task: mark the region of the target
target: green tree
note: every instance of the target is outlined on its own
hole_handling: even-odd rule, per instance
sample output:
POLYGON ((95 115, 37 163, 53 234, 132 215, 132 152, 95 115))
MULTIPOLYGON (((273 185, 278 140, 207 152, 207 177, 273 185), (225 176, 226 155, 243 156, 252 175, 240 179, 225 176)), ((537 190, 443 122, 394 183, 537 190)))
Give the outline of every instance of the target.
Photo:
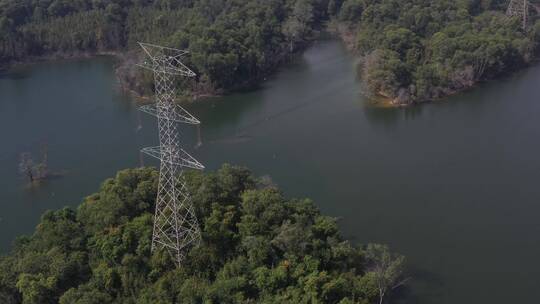
POLYGON ((402 285, 405 281, 403 277, 404 269, 404 256, 396 255, 390 252, 387 246, 376 244, 369 244, 366 249, 366 258, 369 264, 368 270, 373 273, 379 293, 379 303, 382 304, 389 292, 402 285))

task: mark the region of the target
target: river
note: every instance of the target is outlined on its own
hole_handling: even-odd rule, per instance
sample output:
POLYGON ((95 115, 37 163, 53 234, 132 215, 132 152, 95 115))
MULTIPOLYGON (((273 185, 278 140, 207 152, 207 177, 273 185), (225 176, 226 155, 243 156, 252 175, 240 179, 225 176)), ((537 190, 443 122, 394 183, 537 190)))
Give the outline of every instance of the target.
MULTIPOLYGON (((539 66, 438 102, 405 109, 378 109, 367 106, 355 76, 353 59, 338 41, 323 41, 315 44, 303 56, 268 79, 256 90, 201 101, 186 107, 202 121, 202 146, 196 150, 196 128, 182 126, 183 145, 211 171, 225 162, 248 166, 258 175, 268 175, 288 196, 311 197, 324 213, 338 217, 345 236, 352 241, 385 243, 406 256, 413 280, 402 303, 536 303, 540 295, 540 219, 540 137, 539 66)), ((0 250, 6 252, 17 235, 31 233, 45 210, 78 205, 84 196, 96 191, 103 180, 114 175, 117 170, 139 165, 139 148, 157 144, 156 120, 138 113, 134 101, 119 90, 113 74, 112 59, 104 58, 43 63, 20 68, 0 76, 0 131, 2 142, 0 153, 0 250), (28 188, 18 172, 20 152, 32 152, 37 161, 42 143, 47 143, 50 169, 63 175, 37 187, 28 188)))

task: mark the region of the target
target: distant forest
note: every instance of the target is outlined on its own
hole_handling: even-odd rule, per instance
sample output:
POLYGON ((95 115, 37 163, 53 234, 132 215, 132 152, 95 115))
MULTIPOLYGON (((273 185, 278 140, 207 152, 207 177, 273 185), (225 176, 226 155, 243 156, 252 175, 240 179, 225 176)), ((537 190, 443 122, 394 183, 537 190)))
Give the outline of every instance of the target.
POLYGON ((385 245, 354 246, 342 238, 335 219, 322 215, 312 202, 306 199, 286 199, 277 188, 256 178, 246 169, 226 165, 214 173, 189 172, 187 181, 202 231, 202 243, 188 254, 181 267, 177 268, 166 251, 151 252, 152 222, 158 179, 158 170, 147 168, 125 170, 104 182, 99 192, 88 196, 76 210, 68 208, 45 213, 32 236, 19 237, 10 255, 0 256, 0 304, 178 304, 182 303, 229 304, 321 303, 358 304, 383 303, 398 295, 394 292, 405 282, 403 257, 390 252, 385 245))
POLYGON ((520 20, 507 18, 504 14, 508 0, 154 0, 0 0, 0 65, 8 66, 13 63, 38 58, 72 56, 113 52, 118 54, 124 64, 118 71, 120 78, 126 86, 142 94, 150 94, 152 89, 150 75, 133 69, 130 64, 136 59, 130 53, 137 50, 136 41, 144 41, 190 50, 191 54, 185 61, 199 75, 194 79, 183 79, 178 81, 183 93, 190 96, 226 92, 255 84, 295 53, 300 51, 330 24, 363 59, 359 71, 369 92, 387 97, 400 104, 432 100, 470 87, 480 81, 493 78, 525 66, 537 58, 540 51, 540 23, 537 18, 540 8, 537 0, 531 0, 529 9, 531 17, 527 29, 522 29, 520 20))
MULTIPOLYGON (((284 0, 162 0, 155 1, 134 0, 0 0, 0 63, 25 61, 29 58, 55 55, 64 56, 91 53, 139 51, 136 42, 140 41, 186 49, 192 53, 184 62, 198 74, 196 80, 179 80, 184 92, 189 95, 227 91, 247 86, 257 82, 274 69, 293 52, 299 49, 312 37, 313 31, 322 27, 322 22, 328 19, 327 12, 328 0, 306 1, 284 0)), ((142 94, 150 93, 151 75, 135 75, 128 65, 120 75, 129 87, 142 94)), ((123 59, 128 62, 133 59, 128 57, 123 59)))

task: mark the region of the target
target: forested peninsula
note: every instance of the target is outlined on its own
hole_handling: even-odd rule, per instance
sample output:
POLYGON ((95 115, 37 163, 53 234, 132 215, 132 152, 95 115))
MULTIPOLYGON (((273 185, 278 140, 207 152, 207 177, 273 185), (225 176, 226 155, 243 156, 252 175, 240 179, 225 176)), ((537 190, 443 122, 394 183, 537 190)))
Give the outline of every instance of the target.
POLYGON ((395 104, 406 104, 434 100, 469 88, 481 81, 492 79, 527 66, 540 56, 540 22, 538 18, 540 10, 539 1, 529 1, 530 19, 525 29, 522 28, 522 21, 517 18, 509 18, 504 14, 509 3, 505 0, 345 0, 337 11, 338 29, 350 46, 364 59, 359 67, 359 72, 369 92, 387 97, 395 104))
POLYGON ((88 54, 117 53, 122 61, 119 75, 124 85, 142 95, 151 95, 152 74, 139 71, 133 64, 141 59, 130 53, 142 53, 136 42, 149 42, 189 50, 191 54, 183 60, 198 76, 194 79, 179 79, 180 92, 190 96, 221 93, 254 85, 305 45, 323 25, 323 21, 328 19, 325 1, 318 2, 289 0, 163 0, 159 1, 131 0, 82 0, 78 1, 60 0, 0 0, 0 65, 35 58, 55 56, 64 57, 88 54))
POLYGON ((408 104, 436 99, 468 88, 481 81, 497 77, 528 65, 539 56, 540 24, 537 17, 540 7, 537 0, 531 0, 529 25, 523 30, 521 20, 507 18, 504 13, 508 1, 501 0, 156 0, 0 0, 0 66, 6 67, 18 62, 26 62, 41 58, 67 57, 100 54, 116 54, 120 59, 119 77, 125 87, 144 95, 152 94, 151 75, 133 68, 133 63, 139 60, 137 41, 150 42, 189 50, 192 54, 184 59, 197 74, 196 79, 178 79, 182 94, 189 96, 223 93, 255 85, 296 53, 301 51, 323 31, 330 28, 341 35, 355 53, 363 59, 358 69, 368 92, 386 97, 397 104, 408 104))
POLYGON ((396 295, 394 291, 406 280, 403 274, 404 258, 392 253, 383 245, 354 246, 340 236, 335 219, 322 215, 309 199, 286 199, 277 188, 262 179, 257 179, 245 168, 225 165, 215 173, 189 172, 186 177, 202 232, 202 244, 190 251, 180 268, 176 268, 168 253, 160 251, 151 252, 152 218, 157 189, 158 171, 151 168, 128 169, 105 181, 98 192, 87 197, 76 210, 68 208, 45 213, 32 236, 19 237, 10 255, 0 256, 0 304, 70 304, 137 303, 141 304, 174 303, 316 303, 365 304, 386 302, 396 295))

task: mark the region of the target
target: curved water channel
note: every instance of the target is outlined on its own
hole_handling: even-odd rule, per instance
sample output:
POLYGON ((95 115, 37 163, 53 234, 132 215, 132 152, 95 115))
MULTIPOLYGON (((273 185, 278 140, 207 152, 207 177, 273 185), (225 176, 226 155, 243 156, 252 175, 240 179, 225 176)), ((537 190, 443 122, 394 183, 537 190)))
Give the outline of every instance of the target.
MULTIPOLYGON (((302 57, 267 80, 256 90, 205 100, 187 108, 202 121, 202 146, 196 150, 196 129, 183 126, 184 144, 211 171, 225 162, 249 166, 257 175, 268 175, 290 196, 311 197, 324 213, 338 217, 345 236, 355 242, 384 242, 406 256, 414 279, 403 303, 535 303, 540 295, 540 220, 540 160, 539 95, 540 67, 535 67, 443 101, 406 109, 377 109, 366 106, 355 77, 353 60, 338 41, 325 41, 314 44, 302 57)), ((45 63, 19 69, 0 76, 0 247, 4 253, 17 235, 31 232, 44 210, 78 205, 82 197, 97 190, 101 181, 123 168, 138 166, 139 148, 157 144, 155 119, 138 115, 133 100, 119 91, 114 78, 111 58, 45 63), (20 152, 31 151, 37 156, 42 142, 48 145, 50 167, 63 175, 39 187, 27 188, 17 171, 20 152)))

